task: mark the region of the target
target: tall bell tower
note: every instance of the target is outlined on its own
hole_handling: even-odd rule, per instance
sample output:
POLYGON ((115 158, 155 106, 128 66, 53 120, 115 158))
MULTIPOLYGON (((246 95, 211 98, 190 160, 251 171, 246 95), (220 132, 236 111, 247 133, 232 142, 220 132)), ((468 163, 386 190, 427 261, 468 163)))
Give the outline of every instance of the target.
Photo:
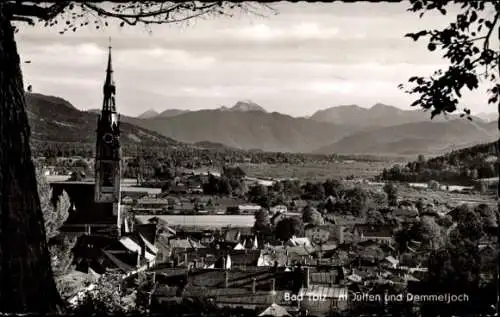
POLYGON ((97 132, 95 166, 95 203, 108 203, 113 205, 113 213, 117 218, 118 233, 121 233, 121 220, 120 203, 121 199, 120 195, 121 177, 121 156, 120 139, 119 116, 116 111, 115 98, 116 89, 113 77, 111 50, 111 44, 110 42, 105 82, 103 88, 103 101, 102 110, 97 122, 97 132))

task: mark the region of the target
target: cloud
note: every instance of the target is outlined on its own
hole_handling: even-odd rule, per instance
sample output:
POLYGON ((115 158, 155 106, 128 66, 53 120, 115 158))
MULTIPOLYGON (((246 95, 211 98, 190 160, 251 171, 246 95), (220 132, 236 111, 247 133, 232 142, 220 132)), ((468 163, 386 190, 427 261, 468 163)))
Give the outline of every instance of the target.
POLYGON ((158 46, 150 49, 126 50, 117 52, 117 61, 123 67, 128 69, 153 71, 154 70, 171 69, 186 70, 205 70, 215 65, 216 61, 215 57, 194 54, 183 50, 171 49, 166 49, 158 46))
POLYGON ((81 43, 77 45, 49 44, 24 47, 26 48, 22 51, 25 58, 32 60, 33 63, 49 65, 57 65, 62 66, 70 65, 75 67, 84 66, 84 67, 91 66, 102 65, 106 52, 103 48, 99 47, 93 43, 81 43))
POLYGON ((305 40, 309 39, 322 40, 333 38, 339 35, 340 31, 337 27, 322 27, 316 23, 306 22, 301 22, 294 25, 286 27, 270 26, 269 25, 260 23, 245 27, 239 28, 230 28, 221 30, 220 32, 233 38, 241 40, 248 40, 265 41, 279 39, 285 39, 305 40))

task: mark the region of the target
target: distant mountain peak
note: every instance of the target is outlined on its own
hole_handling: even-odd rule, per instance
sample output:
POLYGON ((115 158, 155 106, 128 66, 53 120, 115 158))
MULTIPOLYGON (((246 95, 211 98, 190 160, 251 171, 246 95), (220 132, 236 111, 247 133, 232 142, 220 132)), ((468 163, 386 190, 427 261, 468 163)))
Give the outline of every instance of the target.
POLYGON ((369 109, 372 110, 401 110, 401 109, 394 106, 384 104, 380 103, 376 103, 369 109))
POLYGON ((189 110, 177 109, 168 109, 158 114, 156 117, 165 117, 163 118, 173 117, 189 112, 189 110))
POLYGON ((264 108, 250 100, 245 100, 247 101, 239 101, 231 108, 228 110, 235 111, 243 111, 241 112, 256 111, 267 112, 264 108))
POLYGON ((150 109, 137 116, 137 118, 144 119, 152 118, 158 116, 159 114, 158 112, 153 109, 150 109))

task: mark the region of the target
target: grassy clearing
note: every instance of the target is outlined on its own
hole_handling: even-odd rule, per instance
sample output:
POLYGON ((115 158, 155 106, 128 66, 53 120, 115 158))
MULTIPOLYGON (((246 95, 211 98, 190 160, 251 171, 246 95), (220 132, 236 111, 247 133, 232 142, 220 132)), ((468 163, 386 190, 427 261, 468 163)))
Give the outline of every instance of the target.
POLYGON ((282 164, 240 164, 241 168, 245 171, 247 175, 251 177, 264 178, 272 177, 273 178, 296 178, 307 181, 319 181, 331 178, 337 179, 354 175, 357 178, 369 178, 378 175, 385 168, 390 168, 395 162, 360 162, 356 161, 351 163, 339 162, 320 164, 306 164, 302 165, 282 164))

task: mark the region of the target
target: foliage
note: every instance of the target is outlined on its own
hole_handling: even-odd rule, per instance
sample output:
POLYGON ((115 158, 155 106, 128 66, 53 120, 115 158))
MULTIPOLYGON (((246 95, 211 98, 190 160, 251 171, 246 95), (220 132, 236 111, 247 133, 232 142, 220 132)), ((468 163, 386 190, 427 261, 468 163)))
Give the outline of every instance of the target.
POLYGON ((313 225, 320 225, 324 224, 324 220, 321 213, 315 208, 310 205, 308 205, 303 209, 302 214, 302 219, 304 223, 312 224, 313 225))
POLYGON ((368 262, 374 262, 374 263, 381 260, 385 257, 385 255, 383 251, 380 247, 372 245, 371 246, 363 247, 359 247, 359 252, 358 250, 359 258, 361 259, 368 262))
POLYGON ((450 240, 452 243, 459 244, 463 243, 465 240, 477 245, 478 241, 484 236, 483 225, 480 216, 476 213, 468 206, 468 205, 464 204, 452 210, 454 220, 456 221, 457 227, 451 232, 450 236, 450 240))
MULTIPOLYGON (((439 30, 425 30, 405 35, 416 41, 423 36, 428 38, 428 51, 434 51, 438 48, 444 52, 443 57, 451 63, 447 70, 438 70, 429 78, 414 76, 408 80, 416 85, 406 91, 411 94, 417 94, 419 98, 411 105, 431 110, 431 117, 444 113, 454 112, 458 109, 463 92, 466 88, 471 91, 479 88, 480 82, 490 82, 489 97, 488 103, 494 104, 498 102, 500 92, 499 75, 499 51, 490 46, 491 38, 499 22, 500 14, 500 3, 496 1, 466 1, 460 2, 448 0, 442 1, 432 0, 411 0, 411 7, 409 11, 420 13, 422 17, 425 13, 435 10, 444 15, 448 13, 447 9, 451 4, 455 4, 454 8, 460 8, 455 20, 446 27, 439 30)), ((471 112, 468 107, 464 109, 464 115, 470 116, 471 112)))
POLYGON ((441 248, 444 244, 444 238, 443 234, 442 229, 435 221, 434 217, 427 216, 423 216, 420 220, 419 227, 419 233, 422 241, 429 245, 431 249, 435 250, 441 248))
POLYGON ((385 169, 379 177, 382 180, 408 182, 428 182, 437 181, 447 184, 455 184, 467 186, 474 185, 474 180, 478 178, 489 178, 496 177, 500 171, 498 165, 488 160, 492 155, 496 155, 496 143, 489 143, 475 146, 454 151, 441 156, 435 157, 423 162, 416 161, 410 162, 405 166, 394 165, 389 169, 385 169))
POLYGON ((51 255, 52 259, 52 269, 55 277, 57 277, 68 273, 73 263, 73 249, 75 246, 77 241, 77 237, 66 235, 59 235, 57 238, 50 242, 49 247, 49 251, 51 255))
POLYGON ((265 209, 261 209, 255 213, 255 221, 253 229, 256 232, 265 235, 271 232, 272 228, 269 212, 265 209))
POLYGON ((308 182, 302 186, 302 192, 303 190, 302 199, 307 200, 321 200, 325 198, 325 190, 323 184, 319 183, 316 183, 308 182))
POLYGON ((366 219, 368 224, 375 225, 384 225, 385 223, 385 219, 381 212, 378 210, 374 209, 370 209, 367 213, 367 217, 366 219))
POLYGON ((275 230, 275 234, 278 239, 282 241, 286 241, 295 236, 300 237, 304 235, 304 225, 301 219, 297 217, 289 217, 281 220, 277 223, 275 230))
POLYGON ((240 168, 242 167, 236 166, 232 167, 228 166, 224 166, 222 175, 228 178, 229 179, 236 179, 240 180, 244 178, 246 175, 246 173, 240 168))
POLYGON ((263 207, 264 208, 269 208, 271 203, 271 198, 267 187, 260 184, 256 184, 256 185, 250 187, 248 193, 248 200, 253 203, 257 204, 263 207))
POLYGON ((388 204, 392 207, 397 206, 398 200, 398 196, 397 187, 396 185, 391 183, 388 183, 384 185, 383 189, 387 196, 388 204))
POLYGON ((232 189, 230 181, 225 177, 220 177, 220 178, 210 174, 208 178, 208 182, 203 184, 203 190, 204 194, 209 195, 215 195, 230 196, 232 193, 233 189, 232 189))
POLYGON ((488 205, 484 204, 480 204, 478 205, 477 205, 474 211, 481 218, 481 222, 485 230, 490 229, 496 229, 491 231, 496 231, 497 225, 497 216, 496 214, 488 205))
POLYGON ((137 291, 124 288, 124 283, 121 279, 121 275, 111 272, 102 275, 96 283, 94 288, 86 293, 73 310, 73 314, 94 314, 96 313, 113 314, 137 312, 135 299, 137 291))
POLYGON ((36 174, 37 178, 38 194, 39 194, 44 220, 47 240, 56 237, 59 233, 59 229, 67 219, 69 210, 71 203, 69 197, 65 192, 60 196, 58 201, 52 201, 52 190, 41 170, 37 170, 36 174))
POLYGON ((346 189, 341 195, 341 199, 338 200, 335 204, 335 210, 342 214, 346 214, 351 215, 358 217, 364 216, 366 211, 368 199, 368 192, 362 188, 358 186, 346 189))

